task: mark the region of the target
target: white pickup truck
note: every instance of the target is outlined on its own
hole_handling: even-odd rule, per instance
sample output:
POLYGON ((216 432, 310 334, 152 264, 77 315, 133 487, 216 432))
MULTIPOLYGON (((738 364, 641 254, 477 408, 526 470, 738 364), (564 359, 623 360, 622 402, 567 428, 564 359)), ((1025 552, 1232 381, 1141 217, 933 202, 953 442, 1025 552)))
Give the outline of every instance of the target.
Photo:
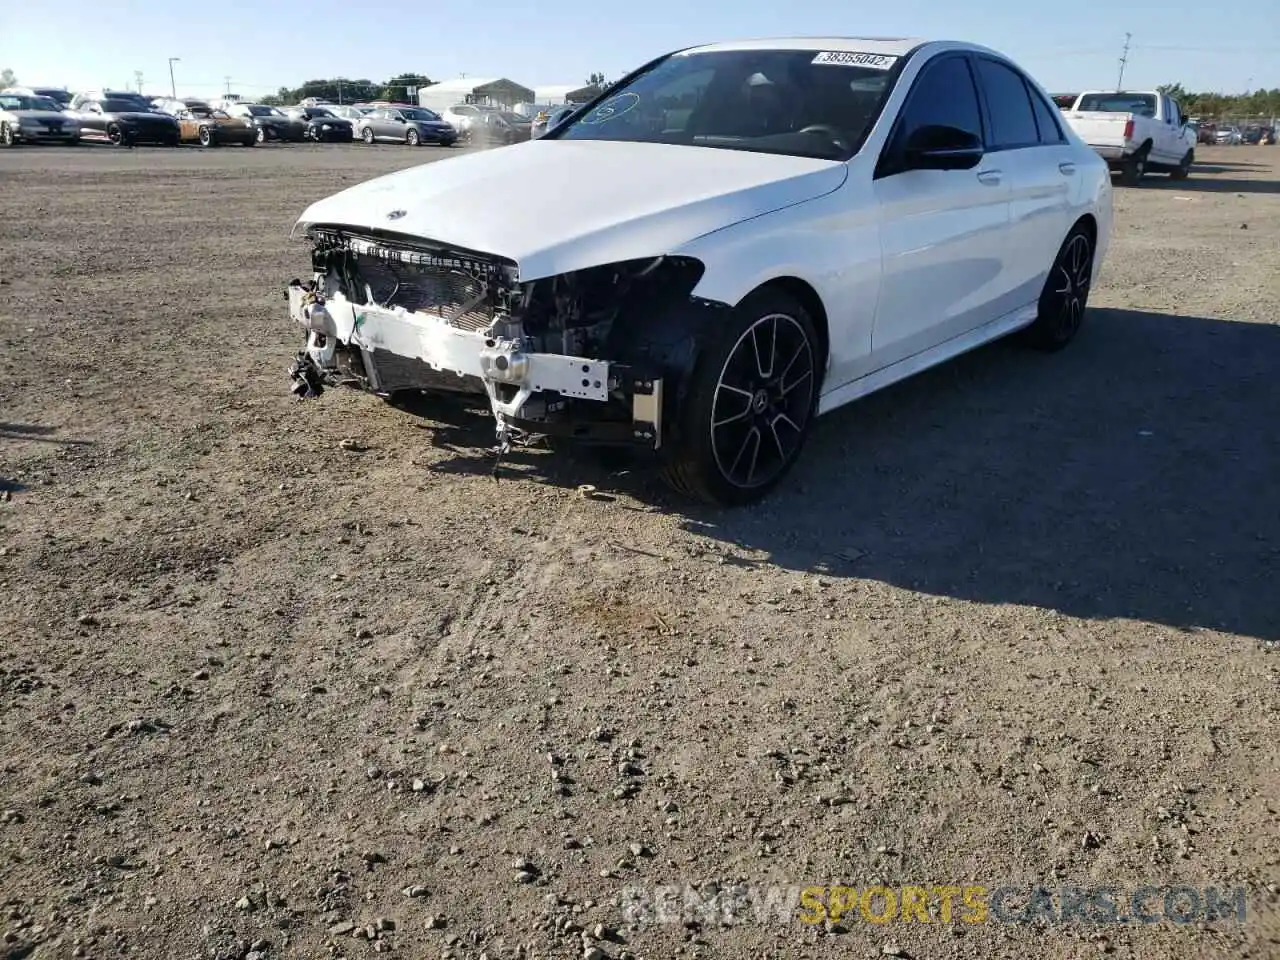
POLYGON ((1185 120, 1176 101, 1157 91, 1122 92, 1087 91, 1078 95, 1071 106, 1062 108, 1064 118, 1080 137, 1116 170, 1120 170, 1122 182, 1128 185, 1137 185, 1148 171, 1167 171, 1175 180, 1187 177, 1194 161, 1195 131, 1185 120))

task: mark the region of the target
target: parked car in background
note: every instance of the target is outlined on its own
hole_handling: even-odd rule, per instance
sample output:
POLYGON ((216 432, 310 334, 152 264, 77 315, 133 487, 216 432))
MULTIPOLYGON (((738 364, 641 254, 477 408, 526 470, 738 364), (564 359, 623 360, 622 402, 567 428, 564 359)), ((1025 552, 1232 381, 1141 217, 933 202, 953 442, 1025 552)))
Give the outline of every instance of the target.
POLYGON ((1197 144, 1212 145, 1216 142, 1217 124, 1211 121, 1202 121, 1197 124, 1197 144))
POLYGON ((245 120, 254 127, 256 141, 260 143, 271 141, 302 142, 305 138, 306 125, 296 117, 290 117, 277 107, 258 104, 241 102, 228 105, 226 111, 228 115, 245 120))
POLYGON ((173 116, 141 106, 138 99, 105 98, 100 100, 81 100, 79 108, 66 112, 79 122, 81 140, 108 142, 117 146, 130 146, 146 144, 178 146, 181 135, 179 121, 173 116))
POLYGON ((507 145, 531 139, 532 122, 516 113, 495 110, 482 112, 471 120, 469 137, 473 142, 489 145, 507 145))
POLYGON ((367 144, 378 142, 394 142, 417 146, 428 143, 444 146, 453 146, 459 137, 457 131, 437 114, 426 108, 407 105, 376 107, 357 121, 358 136, 367 144))
POLYGON ((375 109, 375 105, 359 104, 355 105, 330 105, 325 107, 337 117, 350 121, 354 128, 360 119, 375 109))
POLYGON ((560 123, 576 109, 577 105, 563 105, 553 110, 541 112, 534 118, 530 126, 530 138, 535 139, 540 137, 560 123))
POLYGON ((66 109, 70 105, 73 95, 65 88, 49 87, 12 86, 0 91, 0 95, 6 94, 48 98, 54 101, 60 110, 66 109))
POLYGON ((193 98, 165 100, 161 106, 161 111, 177 118, 179 122, 182 142, 197 142, 205 148, 233 144, 244 146, 255 146, 258 141, 258 132, 256 127, 243 117, 233 117, 224 110, 213 108, 205 101, 193 98))
POLYGON ((58 102, 46 97, 22 94, 0 93, 0 146, 11 146, 21 143, 61 143, 71 145, 78 144, 80 135, 79 121, 64 114, 58 102))
POLYGON ((78 110, 87 102, 95 102, 100 103, 106 100, 110 100, 115 103, 130 103, 136 110, 149 111, 154 109, 152 98, 133 91, 121 90, 107 90, 103 89, 78 92, 73 95, 70 102, 70 108, 78 110))
POLYGON ((1064 94, 1060 93, 1058 94, 1052 94, 1051 98, 1056 106, 1061 110, 1066 110, 1071 109, 1079 96, 1079 93, 1068 93, 1064 94))
POLYGON ((1249 124, 1242 132, 1242 142, 1251 145, 1266 145, 1275 143, 1275 129, 1269 126, 1258 124, 1249 124))
POLYGON ((352 121, 339 117, 328 107, 301 104, 293 107, 285 108, 285 113, 305 123, 305 138, 317 142, 351 142, 354 138, 354 126, 352 121))
POLYGON ((1061 350, 1077 335, 1112 229, 1112 187, 1107 164, 1070 129, 1045 92, 1016 64, 987 48, 947 41, 800 38, 706 45, 655 59, 541 138, 511 149, 472 153, 406 169, 345 189, 304 209, 293 229, 313 243, 313 276, 287 285, 290 315, 305 342, 291 372, 294 393, 309 397, 340 383, 388 396, 444 390, 471 392, 494 413, 497 450, 534 435, 620 444, 664 458, 667 478, 679 491, 720 504, 745 504, 766 495, 797 461, 816 416, 1014 331, 1040 350, 1061 350))
POLYGON ((1166 171, 1175 179, 1185 179, 1189 174, 1194 161, 1195 133, 1184 123, 1178 103, 1158 91, 1089 91, 1081 94, 1063 116, 1076 133, 1115 170, 1120 172, 1123 183, 1136 186, 1149 171, 1166 171))
POLYGON ((1239 127, 1232 125, 1225 125, 1218 128, 1215 134, 1215 143, 1219 145, 1238 145, 1243 143, 1243 134, 1239 127))
POLYGON ((460 137, 469 137, 472 131, 472 126, 476 119, 483 114, 496 112, 497 108, 492 106, 469 104, 456 104, 448 109, 441 115, 442 119, 456 129, 460 137))

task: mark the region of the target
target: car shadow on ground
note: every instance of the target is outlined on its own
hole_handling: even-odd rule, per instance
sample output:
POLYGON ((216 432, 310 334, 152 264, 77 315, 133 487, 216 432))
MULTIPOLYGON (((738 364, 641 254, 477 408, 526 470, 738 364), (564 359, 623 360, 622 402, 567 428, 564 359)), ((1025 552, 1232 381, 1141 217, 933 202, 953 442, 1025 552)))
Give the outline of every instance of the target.
POLYGON ((92 445, 92 441, 87 440, 58 438, 53 436, 59 428, 39 425, 0 422, 0 440, 7 440, 46 443, 73 446, 92 445))
POLYGON ((1268 165, 1248 162, 1214 161, 1201 162, 1197 161, 1192 168, 1192 176, 1199 174, 1212 174, 1264 169, 1269 169, 1268 165))
MULTIPOLYGON (((619 493, 684 514, 687 529, 797 571, 871 579, 928 593, 986 603, 1031 605, 1085 618, 1125 618, 1187 628, 1206 627, 1267 639, 1280 638, 1280 483, 1280 389, 1280 326, 1124 310, 1094 309, 1076 343, 1060 354, 1043 355, 1002 340, 822 417, 797 468, 771 497, 755 507, 733 510, 692 507, 658 484, 652 469, 611 470, 590 456, 515 450, 503 475, 568 487, 591 483, 605 496, 619 493)), ((470 424, 443 430, 444 445, 457 441, 457 456, 437 464, 449 473, 491 473, 492 422, 476 417, 470 424)))
POLYGON ((1264 179, 1247 179, 1197 176, 1195 171, 1186 179, 1178 180, 1156 174, 1143 178, 1139 189, 1169 189, 1181 192, 1226 192, 1244 194, 1267 194, 1280 193, 1280 181, 1264 179))

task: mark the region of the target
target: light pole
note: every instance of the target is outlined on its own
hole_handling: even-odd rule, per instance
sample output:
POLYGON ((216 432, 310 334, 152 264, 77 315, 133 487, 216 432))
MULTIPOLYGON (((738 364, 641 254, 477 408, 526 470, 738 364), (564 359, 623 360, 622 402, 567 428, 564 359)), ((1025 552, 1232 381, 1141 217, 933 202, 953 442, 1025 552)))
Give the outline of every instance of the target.
POLYGON ((171 95, 176 101, 176 83, 174 77, 173 63, 180 62, 180 58, 176 57, 170 57, 168 60, 169 69, 171 81, 171 95))

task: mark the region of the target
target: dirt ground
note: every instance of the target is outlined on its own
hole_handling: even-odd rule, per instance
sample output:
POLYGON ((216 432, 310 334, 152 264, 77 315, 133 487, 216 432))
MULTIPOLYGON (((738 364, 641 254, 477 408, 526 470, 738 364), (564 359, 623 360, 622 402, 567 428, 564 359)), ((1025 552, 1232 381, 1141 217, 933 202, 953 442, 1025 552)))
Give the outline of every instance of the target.
POLYGON ((1055 357, 997 344, 823 418, 794 478, 761 508, 726 513, 689 507, 642 468, 614 475, 586 458, 526 451, 498 483, 489 474, 487 422, 443 407, 433 419, 338 390, 305 404, 289 396, 285 371, 301 340, 286 319, 283 284, 307 271, 306 248, 287 234, 306 203, 378 173, 438 158, 444 150, 353 146, 215 150, 11 149, 0 160, 0 957, 246 958, 393 955, 470 958, 877 957, 1280 957, 1280 427, 1280 148, 1206 149, 1192 179, 1117 189, 1115 241, 1079 340, 1055 357), (766 915, 728 923, 678 910, 647 917, 626 910, 661 885, 688 885, 706 900, 734 886, 1184 886, 1246 891, 1245 922, 1065 923, 869 922, 855 909, 837 925, 766 915))

